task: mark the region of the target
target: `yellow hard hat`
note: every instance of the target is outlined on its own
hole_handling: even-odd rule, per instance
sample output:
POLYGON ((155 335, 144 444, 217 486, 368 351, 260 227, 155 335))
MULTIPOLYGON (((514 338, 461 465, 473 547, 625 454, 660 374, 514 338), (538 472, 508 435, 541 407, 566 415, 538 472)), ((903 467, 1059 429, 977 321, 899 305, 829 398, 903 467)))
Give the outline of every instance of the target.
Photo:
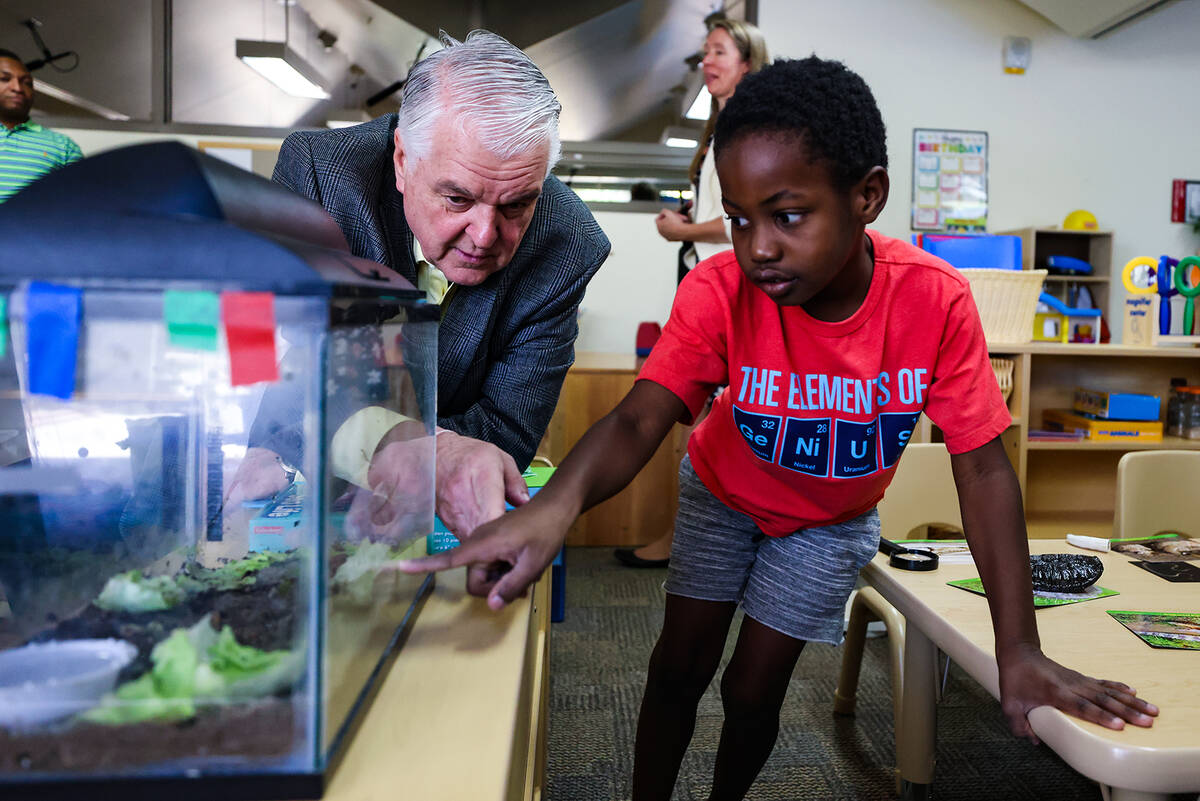
POLYGON ((1089 211, 1079 209, 1073 211, 1066 216, 1061 227, 1067 230, 1097 230, 1099 226, 1096 217, 1089 211))

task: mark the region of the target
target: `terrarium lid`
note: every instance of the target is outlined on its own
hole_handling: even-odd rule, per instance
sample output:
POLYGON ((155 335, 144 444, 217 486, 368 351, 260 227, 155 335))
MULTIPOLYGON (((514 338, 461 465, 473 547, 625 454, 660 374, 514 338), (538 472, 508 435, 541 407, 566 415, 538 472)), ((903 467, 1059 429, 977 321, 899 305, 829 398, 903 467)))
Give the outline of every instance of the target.
POLYGON ((277 292, 281 294, 339 294, 339 287, 352 287, 356 292, 375 290, 398 297, 422 297, 407 280, 384 266, 351 255, 340 229, 320 205, 256 175, 179 143, 166 141, 120 148, 78 161, 35 182, 6 202, 0 220, 0 235, 6 243, 4 260, 0 260, 0 278, 96 282, 111 279, 156 284, 197 282, 222 288, 277 292))

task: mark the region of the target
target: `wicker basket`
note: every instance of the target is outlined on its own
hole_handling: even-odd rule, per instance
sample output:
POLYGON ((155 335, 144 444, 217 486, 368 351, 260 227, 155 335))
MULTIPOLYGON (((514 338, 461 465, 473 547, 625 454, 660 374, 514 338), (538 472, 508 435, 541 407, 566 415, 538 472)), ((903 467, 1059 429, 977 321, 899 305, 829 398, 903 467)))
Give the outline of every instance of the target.
POLYGON ((968 278, 974 299, 982 320, 984 332, 989 345, 1002 344, 1023 344, 1032 340, 1033 324, 1038 300, 1047 271, 1039 270, 962 269, 962 274, 968 278))
POLYGON ((999 385, 1004 401, 1007 403, 1013 391, 1013 376, 1015 363, 1013 359, 992 357, 990 359, 991 366, 999 385))

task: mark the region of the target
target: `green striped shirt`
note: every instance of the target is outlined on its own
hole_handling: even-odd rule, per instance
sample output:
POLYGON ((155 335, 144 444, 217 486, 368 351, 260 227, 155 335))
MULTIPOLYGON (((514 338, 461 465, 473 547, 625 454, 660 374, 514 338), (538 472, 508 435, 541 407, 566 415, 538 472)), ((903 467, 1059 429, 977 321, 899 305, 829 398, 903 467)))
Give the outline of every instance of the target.
POLYGON ((51 171, 82 158, 82 154, 76 143, 66 136, 51 130, 31 121, 27 121, 11 129, 0 124, 0 202, 3 202, 28 184, 51 171))

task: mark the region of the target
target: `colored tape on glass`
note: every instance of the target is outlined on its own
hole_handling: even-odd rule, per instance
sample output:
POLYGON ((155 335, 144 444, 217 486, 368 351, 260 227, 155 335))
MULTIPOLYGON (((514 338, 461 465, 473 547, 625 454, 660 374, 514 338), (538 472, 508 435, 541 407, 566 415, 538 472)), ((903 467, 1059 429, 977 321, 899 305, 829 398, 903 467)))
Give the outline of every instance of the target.
POLYGON ((30 392, 69 399, 74 391, 77 353, 82 305, 82 292, 77 288, 35 281, 30 284, 26 294, 26 322, 29 384, 30 392))
POLYGON ((279 378, 275 347, 275 336, 274 295, 264 292, 226 292, 221 295, 222 316, 230 358, 231 382, 234 387, 265 381, 272 382, 279 378))
POLYGON ((170 346, 210 351, 217 351, 217 334, 220 321, 220 302, 216 293, 205 291, 189 291, 167 290, 164 294, 164 317, 167 327, 170 346))

